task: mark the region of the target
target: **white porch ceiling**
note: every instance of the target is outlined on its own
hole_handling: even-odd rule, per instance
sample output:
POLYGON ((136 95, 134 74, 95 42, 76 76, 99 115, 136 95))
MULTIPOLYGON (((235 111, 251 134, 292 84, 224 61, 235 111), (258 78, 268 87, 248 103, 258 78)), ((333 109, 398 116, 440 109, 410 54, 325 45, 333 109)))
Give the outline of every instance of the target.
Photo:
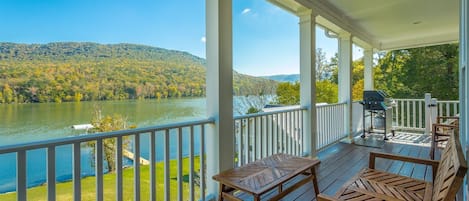
POLYGON ((318 13, 317 23, 337 33, 344 31, 351 33, 355 37, 354 40, 358 45, 364 46, 366 43, 380 50, 387 50, 408 48, 457 42, 459 35, 459 0, 268 0, 271 2, 284 8, 289 11, 299 15, 305 9, 312 9, 314 13, 318 13))

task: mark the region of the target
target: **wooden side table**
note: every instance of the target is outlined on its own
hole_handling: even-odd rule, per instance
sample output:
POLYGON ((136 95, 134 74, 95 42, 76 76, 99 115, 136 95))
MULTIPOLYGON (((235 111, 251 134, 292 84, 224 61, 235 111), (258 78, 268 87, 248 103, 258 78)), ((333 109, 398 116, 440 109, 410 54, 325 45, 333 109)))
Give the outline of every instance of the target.
POLYGON ((293 156, 286 154, 276 154, 253 162, 243 166, 225 171, 217 175, 213 176, 213 179, 219 182, 220 187, 219 194, 219 200, 241 200, 233 195, 232 192, 236 190, 245 192, 254 196, 254 201, 259 201, 261 196, 275 188, 278 188, 278 194, 269 200, 278 200, 294 190, 311 181, 313 182, 313 184, 316 196, 319 194, 319 190, 315 170, 315 166, 319 164, 319 160, 293 156), (300 174, 307 175, 307 177, 300 180, 288 188, 283 190, 283 184, 289 181, 300 174))

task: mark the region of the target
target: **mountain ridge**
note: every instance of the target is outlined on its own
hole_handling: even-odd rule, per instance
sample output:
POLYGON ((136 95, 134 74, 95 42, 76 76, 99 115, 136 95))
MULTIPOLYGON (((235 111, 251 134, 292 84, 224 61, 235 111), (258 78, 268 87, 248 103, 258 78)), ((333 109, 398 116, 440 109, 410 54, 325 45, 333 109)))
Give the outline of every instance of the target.
POLYGON ((280 74, 276 75, 262 76, 259 76, 263 78, 272 80, 280 82, 290 82, 292 83, 299 82, 300 78, 300 75, 298 74, 280 74))
MULTIPOLYGON (((87 42, 56 42, 44 44, 34 44, 0 43, 0 103, 47 102, 138 99, 179 97, 196 97, 205 96, 206 60, 186 52, 143 45, 125 43, 115 44, 103 44, 87 42)), ((275 93, 276 82, 262 78, 240 74, 234 71, 233 75, 234 79, 233 94, 238 95, 275 93)))

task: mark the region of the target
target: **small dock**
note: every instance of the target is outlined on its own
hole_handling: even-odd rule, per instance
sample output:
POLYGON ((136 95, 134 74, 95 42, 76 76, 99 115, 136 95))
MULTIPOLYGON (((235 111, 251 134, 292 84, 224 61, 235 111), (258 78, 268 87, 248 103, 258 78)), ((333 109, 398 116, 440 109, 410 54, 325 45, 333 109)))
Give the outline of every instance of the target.
MULTIPOLYGON (((135 155, 134 154, 134 153, 128 150, 124 149, 123 150, 123 155, 129 159, 134 160, 135 155)), ((142 157, 140 157, 139 161, 141 165, 149 165, 150 163, 150 161, 142 157)))

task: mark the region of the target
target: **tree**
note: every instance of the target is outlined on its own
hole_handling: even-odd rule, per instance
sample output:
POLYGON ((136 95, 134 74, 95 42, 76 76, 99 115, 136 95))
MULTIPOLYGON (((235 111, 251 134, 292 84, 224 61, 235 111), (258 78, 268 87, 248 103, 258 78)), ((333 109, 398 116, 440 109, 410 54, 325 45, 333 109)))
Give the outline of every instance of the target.
POLYGON ((333 103, 337 103, 338 99, 338 86, 335 84, 327 80, 322 80, 324 81, 317 81, 316 84, 316 102, 318 103, 325 102, 330 104, 333 103))
POLYGON ((458 100, 458 50, 459 47, 456 43, 436 46, 399 50, 388 52, 381 58, 375 71, 376 88, 383 89, 391 96, 397 98, 422 98, 427 91, 439 99, 454 100, 458 100))
MULTIPOLYGON (((107 132, 128 129, 126 119, 122 116, 118 114, 102 116, 100 107, 95 105, 94 115, 92 121, 93 128, 88 133, 94 134, 102 132, 107 132)), ((103 140, 103 146, 104 158, 106 161, 108 171, 112 172, 116 170, 115 155, 116 157, 116 147, 117 143, 116 138, 108 138, 103 140)), ((123 147, 124 149, 128 147, 129 138, 125 137, 123 141, 123 147)), ((93 156, 94 158, 95 149, 94 143, 87 144, 92 147, 93 156)), ((94 159, 92 160, 94 163, 94 159)))
POLYGON ((14 93, 10 86, 7 84, 5 84, 3 88, 3 92, 4 102, 7 103, 11 103, 13 102, 15 97, 14 98, 14 93))
POLYGON ((328 62, 327 61, 325 53, 321 48, 318 48, 316 51, 316 80, 319 81, 329 79, 332 75, 332 70, 334 66, 330 63, 328 62))
MULTIPOLYGON (((293 83, 284 82, 286 83, 280 83, 277 88, 277 98, 276 102, 279 104, 290 105, 295 105, 300 104, 300 84, 296 83, 292 84, 293 83)), ((318 103, 322 102, 331 103, 336 103, 338 99, 338 89, 337 85, 328 80, 321 81, 316 81, 316 102, 318 103)))
POLYGON ((300 85, 298 82, 294 83, 284 82, 278 84, 276 94, 277 94, 277 98, 276 102, 279 104, 290 105, 295 105, 300 103, 300 85))

